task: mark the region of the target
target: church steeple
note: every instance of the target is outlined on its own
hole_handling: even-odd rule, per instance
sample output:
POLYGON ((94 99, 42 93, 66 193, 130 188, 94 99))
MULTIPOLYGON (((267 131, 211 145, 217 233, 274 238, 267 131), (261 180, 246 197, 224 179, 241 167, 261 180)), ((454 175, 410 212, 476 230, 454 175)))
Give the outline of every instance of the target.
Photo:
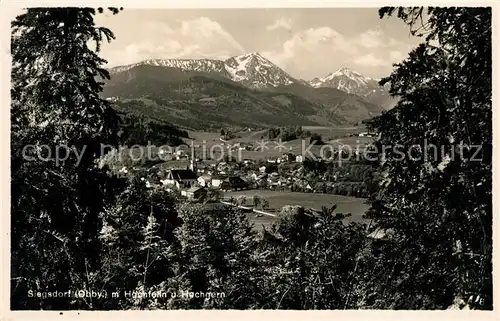
POLYGON ((189 169, 194 172, 196 173, 196 169, 195 154, 194 145, 192 140, 192 142, 191 155, 189 165, 189 169))
POLYGON ((196 162, 195 164, 194 156, 192 156, 190 160, 189 167, 190 170, 194 172, 196 172, 196 162))

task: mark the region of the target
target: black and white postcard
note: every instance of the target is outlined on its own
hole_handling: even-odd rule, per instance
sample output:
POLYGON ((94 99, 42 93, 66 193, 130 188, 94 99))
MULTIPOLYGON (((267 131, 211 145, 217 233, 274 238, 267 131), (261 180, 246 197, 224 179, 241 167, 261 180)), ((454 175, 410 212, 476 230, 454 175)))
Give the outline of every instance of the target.
POLYGON ((6 308, 11 311, 49 311, 63 314, 94 311, 239 310, 357 310, 444 310, 453 313, 485 309, 480 318, 493 316, 493 212, 493 65, 495 6, 445 3, 435 6, 320 4, 262 6, 223 4, 214 7, 200 2, 199 7, 146 7, 92 3, 18 4, 9 19, 6 38, 10 69, 2 77, 10 109, 4 124, 10 128, 10 162, 4 161, 10 180, 3 233, 6 246, 3 269, 8 272, 9 287, 6 308))

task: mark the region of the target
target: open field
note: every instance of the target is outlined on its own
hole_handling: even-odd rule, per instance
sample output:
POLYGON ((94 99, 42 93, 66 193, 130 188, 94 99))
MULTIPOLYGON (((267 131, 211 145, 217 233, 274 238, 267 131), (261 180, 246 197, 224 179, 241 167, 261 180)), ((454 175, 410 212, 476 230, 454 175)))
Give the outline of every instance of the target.
POLYGON ((374 142, 374 138, 368 137, 359 137, 349 137, 339 138, 331 140, 325 142, 325 144, 329 145, 333 147, 340 147, 347 151, 351 150, 352 151, 358 151, 363 152, 366 147, 374 142))
MULTIPOLYGON (((206 154, 210 155, 215 158, 221 157, 221 148, 224 148, 224 155, 228 155, 240 159, 249 159, 258 160, 281 156, 283 153, 288 152, 297 155, 302 155, 307 154, 307 151, 316 156, 321 156, 320 152, 322 148, 325 152, 330 148, 326 146, 317 145, 310 147, 309 139, 298 139, 280 143, 276 140, 268 140, 264 138, 266 145, 255 150, 262 137, 266 137, 268 131, 264 130, 258 131, 248 131, 236 133, 239 137, 231 139, 226 142, 221 142, 219 133, 215 132, 189 132, 189 136, 193 139, 196 152, 201 154, 204 149, 206 154), (254 150, 233 151, 229 152, 223 145, 239 143, 249 143, 254 146, 254 150)), ((334 148, 343 145, 348 145, 353 151, 358 150, 362 151, 366 145, 372 142, 374 138, 364 137, 344 137, 348 134, 356 134, 365 130, 364 126, 347 127, 307 126, 302 129, 320 134, 324 142, 334 148)), ((190 144, 189 140, 185 141, 190 144)))
MULTIPOLYGON (((316 133, 322 136, 324 140, 328 140, 345 137, 348 134, 357 134, 367 130, 363 125, 359 126, 302 126, 303 130, 307 130, 313 133, 316 133)), ((262 136, 267 137, 267 128, 262 130, 246 131, 240 131, 235 134, 240 137, 230 140, 231 142, 235 142, 239 141, 244 142, 254 142, 261 139, 262 136)), ((220 133, 218 132, 188 131, 189 137, 194 139, 195 141, 200 142, 204 140, 208 142, 215 140, 219 141, 220 133)))
MULTIPOLYGON (((278 215, 282 207, 286 205, 299 205, 308 208, 313 208, 320 210, 322 206, 331 206, 337 204, 336 212, 347 213, 352 213, 351 217, 345 219, 346 222, 367 222, 361 216, 368 210, 369 205, 365 203, 366 199, 337 195, 314 193, 284 192, 265 190, 246 190, 248 191, 228 192, 224 193, 224 198, 227 199, 231 197, 237 198, 239 196, 244 195, 247 197, 246 206, 253 206, 253 196, 257 195, 268 200, 270 205, 269 212, 274 212, 278 215)), ((269 216, 256 217, 255 213, 249 213, 249 219, 258 228, 262 226, 269 226, 277 219, 269 216)))
MULTIPOLYGON (((363 127, 338 127, 334 128, 318 126, 303 127, 313 132, 322 134, 323 140, 327 145, 318 145, 310 146, 309 139, 298 139, 285 142, 281 142, 274 140, 265 140, 265 145, 259 147, 257 142, 261 141, 261 137, 266 135, 266 130, 243 132, 238 133, 239 137, 223 142, 220 139, 220 133, 214 132, 201 132, 195 131, 189 132, 190 139, 185 139, 186 146, 180 147, 172 147, 171 151, 182 149, 189 153, 193 143, 196 157, 210 162, 210 159, 217 160, 222 160, 222 157, 227 156, 233 157, 238 160, 248 159, 259 160, 264 160, 281 156, 285 152, 291 153, 295 155, 303 155, 310 156, 309 152, 317 157, 326 156, 329 150, 338 148, 339 146, 348 145, 352 151, 358 150, 362 151, 366 145, 372 142, 373 138, 363 137, 344 137, 348 133, 357 133, 362 131, 363 127), (242 143, 249 143, 253 145, 253 150, 232 150, 227 149, 227 145, 232 145, 239 142, 242 143)), ((158 146, 142 146, 130 148, 122 148, 120 158, 115 160, 115 162, 131 163, 143 159, 155 159, 158 154, 158 146)), ((188 164, 187 159, 183 161, 169 161, 162 165, 166 167, 172 167, 185 168, 188 164)))
POLYGON ((272 224, 277 221, 277 217, 273 217, 264 215, 260 216, 260 217, 255 214, 257 213, 248 213, 247 216, 249 220, 254 226, 253 226, 256 231, 260 231, 264 229, 264 228, 269 229, 272 224))
POLYGON ((316 133, 322 136, 324 140, 327 140, 344 137, 347 134, 358 134, 366 130, 365 126, 361 125, 357 126, 302 126, 303 130, 307 130, 313 133, 316 133))

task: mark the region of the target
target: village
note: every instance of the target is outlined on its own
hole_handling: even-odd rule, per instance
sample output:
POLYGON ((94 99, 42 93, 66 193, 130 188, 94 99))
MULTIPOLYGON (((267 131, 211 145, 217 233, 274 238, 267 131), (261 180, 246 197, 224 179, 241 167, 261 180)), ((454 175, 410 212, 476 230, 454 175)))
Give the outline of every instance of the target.
MULTIPOLYGON (((169 190, 178 192, 183 196, 193 201, 203 201, 208 189, 216 189, 222 192, 227 192, 256 189, 286 189, 293 190, 294 185, 313 191, 312 186, 306 182, 299 180, 295 174, 301 171, 299 166, 294 166, 298 169, 289 173, 289 177, 283 177, 277 172, 278 164, 293 164, 300 165, 303 156, 294 156, 287 152, 281 157, 269 159, 265 161, 258 161, 250 159, 244 159, 240 162, 232 161, 201 160, 193 157, 185 151, 181 150, 174 153, 168 165, 163 164, 155 165, 147 169, 148 177, 145 185, 152 186, 163 186, 169 190)), ((134 166, 130 168, 122 167, 119 172, 127 175, 131 171, 139 170, 139 167, 134 166)))
MULTIPOLYGON (((307 211, 319 211, 324 207, 330 207, 335 204, 339 205, 340 215, 353 216, 359 221, 367 208, 365 202, 373 175, 370 166, 355 160, 355 154, 351 161, 347 161, 343 164, 338 164, 333 160, 313 159, 287 152, 260 159, 243 158, 239 160, 231 156, 204 159, 200 152, 193 149, 191 151, 183 149, 170 152, 158 150, 158 154, 162 156, 162 161, 150 166, 141 166, 135 165, 116 168, 119 174, 126 176, 140 176, 148 188, 162 188, 184 201, 194 203, 220 203, 238 207, 244 211, 252 213, 251 220, 257 223, 267 225, 271 222, 268 218, 276 217, 285 209, 291 207, 299 207, 307 211)), ((253 151, 253 144, 237 142, 233 144, 225 143, 226 148, 234 155, 235 150, 253 151)))

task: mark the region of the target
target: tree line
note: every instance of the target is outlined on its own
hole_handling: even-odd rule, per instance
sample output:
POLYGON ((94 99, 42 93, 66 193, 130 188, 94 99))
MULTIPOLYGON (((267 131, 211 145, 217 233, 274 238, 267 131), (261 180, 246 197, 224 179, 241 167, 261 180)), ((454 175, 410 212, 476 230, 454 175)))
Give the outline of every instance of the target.
POLYGON ((172 146, 177 146, 184 143, 182 138, 188 138, 188 133, 184 130, 180 130, 171 124, 145 116, 134 113, 130 113, 118 112, 121 122, 120 121, 121 136, 120 134, 121 144, 129 146, 138 145, 145 146, 149 144, 157 146, 167 145, 172 146))
POLYGON ((301 125, 292 125, 288 126, 273 128, 268 129, 268 138, 272 140, 275 139, 280 139, 283 141, 289 141, 294 140, 300 138, 304 139, 309 137, 311 142, 311 143, 315 141, 319 143, 323 140, 320 135, 316 133, 313 133, 308 130, 304 130, 301 125))

